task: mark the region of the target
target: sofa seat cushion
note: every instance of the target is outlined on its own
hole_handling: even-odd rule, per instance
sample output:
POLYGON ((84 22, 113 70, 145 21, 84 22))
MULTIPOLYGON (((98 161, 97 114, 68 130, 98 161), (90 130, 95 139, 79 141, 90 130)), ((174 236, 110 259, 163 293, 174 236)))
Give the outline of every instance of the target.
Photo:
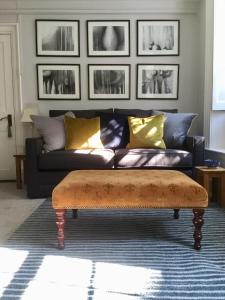
POLYGON ((108 169, 113 168, 114 164, 114 151, 110 149, 84 149, 80 150, 65 150, 53 151, 39 155, 39 169, 48 171, 51 170, 65 170, 88 169, 108 169))
POLYGON ((169 149, 147 149, 140 148, 136 149, 119 149, 115 151, 115 168, 143 168, 158 167, 165 168, 163 167, 174 168, 188 168, 192 167, 192 154, 189 152, 181 150, 169 149))

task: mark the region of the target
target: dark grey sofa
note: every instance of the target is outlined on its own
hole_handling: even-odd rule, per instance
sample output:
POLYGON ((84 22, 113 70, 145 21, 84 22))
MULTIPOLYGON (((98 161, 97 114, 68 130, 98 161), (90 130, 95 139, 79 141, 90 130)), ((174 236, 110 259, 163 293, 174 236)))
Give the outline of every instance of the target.
MULTIPOLYGON (((43 142, 42 138, 30 138, 26 139, 26 152, 25 169, 27 188, 27 194, 29 198, 34 198, 49 197, 54 187, 72 170, 87 169, 121 169, 144 168, 173 169, 180 170, 193 177, 194 177, 194 167, 198 165, 202 165, 204 161, 204 151, 205 147, 204 140, 202 136, 185 137, 184 143, 180 149, 126 149, 129 137, 129 131, 127 121, 127 116, 130 115, 141 117, 150 116, 151 110, 131 110, 109 109, 107 110, 85 110, 73 111, 76 117, 83 117, 88 118, 100 116, 101 120, 101 136, 105 149, 83 150, 66 150, 62 149, 45 153, 43 150, 43 142), (120 122, 120 126, 114 122, 120 122)), ((54 110, 49 112, 51 117, 59 116, 67 111, 54 110)), ((175 110, 169 110, 175 113, 175 110)))

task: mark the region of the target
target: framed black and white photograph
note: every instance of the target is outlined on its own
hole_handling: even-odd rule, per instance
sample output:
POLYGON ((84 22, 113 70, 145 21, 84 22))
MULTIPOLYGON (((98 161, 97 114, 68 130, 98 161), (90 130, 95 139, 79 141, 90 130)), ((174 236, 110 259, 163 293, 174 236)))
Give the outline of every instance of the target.
POLYGON ((179 83, 179 65, 175 64, 166 65, 160 64, 137 64, 137 99, 170 99, 176 100, 178 99, 179 83))
POLYGON ((102 20, 98 21, 87 21, 87 38, 88 56, 130 56, 130 21, 126 20, 119 21, 109 21, 111 20, 106 21, 102 20))
POLYGON ((180 24, 180 20, 137 20, 137 56, 179 56, 179 46, 180 24))
POLYGON ((38 95, 38 100, 79 100, 81 96, 80 81, 80 65, 48 64, 49 65, 43 64, 37 64, 37 73, 38 95))
POLYGON ((123 65, 88 65, 89 87, 89 99, 92 100, 96 99, 100 100, 115 99, 122 99, 126 100, 130 99, 130 65, 123 65))
POLYGON ((36 28, 36 55, 39 56, 79 56, 79 21, 67 20, 35 20, 36 28))

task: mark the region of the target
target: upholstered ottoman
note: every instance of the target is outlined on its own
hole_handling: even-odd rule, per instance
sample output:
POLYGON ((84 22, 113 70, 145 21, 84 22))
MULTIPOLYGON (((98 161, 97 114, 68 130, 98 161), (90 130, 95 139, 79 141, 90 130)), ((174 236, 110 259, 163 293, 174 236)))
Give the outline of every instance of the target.
POLYGON ((184 208, 192 208, 194 216, 193 223, 195 227, 194 232, 194 248, 198 251, 201 247, 201 241, 202 237, 201 230, 203 223, 204 208, 208 206, 208 196, 206 191, 203 187, 181 172, 164 170, 78 170, 70 173, 54 188, 52 195, 52 205, 56 213, 56 222, 58 230, 58 245, 60 249, 64 249, 64 235, 65 213, 65 209, 73 209, 75 218, 77 209, 118 209, 159 208, 169 208, 174 209, 174 217, 179 218, 179 209, 184 208))

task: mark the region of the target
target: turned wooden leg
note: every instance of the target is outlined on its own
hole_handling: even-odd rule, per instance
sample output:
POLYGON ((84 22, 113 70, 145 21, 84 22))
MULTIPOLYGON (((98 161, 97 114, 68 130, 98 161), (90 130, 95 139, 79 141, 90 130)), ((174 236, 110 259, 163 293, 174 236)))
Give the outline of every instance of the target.
POLYGON ((65 209, 57 209, 55 210, 56 216, 56 223, 58 231, 57 235, 58 243, 58 248, 60 249, 64 249, 64 233, 65 217, 65 209))
POLYGON ((72 209, 72 218, 74 219, 78 218, 78 209, 72 209))
POLYGON ((179 219, 179 209, 174 209, 174 219, 179 219))
POLYGON ((194 218, 193 219, 193 223, 195 227, 194 234, 193 233, 194 241, 194 249, 199 250, 201 249, 201 245, 202 235, 201 228, 204 223, 203 217, 204 211, 204 209, 193 209, 194 218))

